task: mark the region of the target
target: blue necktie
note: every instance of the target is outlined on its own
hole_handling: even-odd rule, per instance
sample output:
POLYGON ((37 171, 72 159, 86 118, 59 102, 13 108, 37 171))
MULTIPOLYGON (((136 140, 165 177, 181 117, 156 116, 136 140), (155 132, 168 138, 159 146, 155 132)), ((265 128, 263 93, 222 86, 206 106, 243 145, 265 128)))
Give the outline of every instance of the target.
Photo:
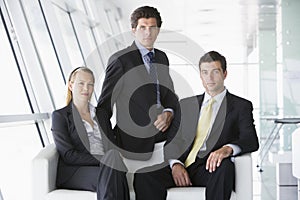
POLYGON ((153 52, 148 52, 147 55, 149 59, 149 62, 148 63, 150 68, 149 73, 151 79, 154 84, 155 84, 157 97, 157 103, 159 107, 160 104, 160 94, 158 80, 157 71, 155 65, 153 63, 154 59, 154 55, 153 52))

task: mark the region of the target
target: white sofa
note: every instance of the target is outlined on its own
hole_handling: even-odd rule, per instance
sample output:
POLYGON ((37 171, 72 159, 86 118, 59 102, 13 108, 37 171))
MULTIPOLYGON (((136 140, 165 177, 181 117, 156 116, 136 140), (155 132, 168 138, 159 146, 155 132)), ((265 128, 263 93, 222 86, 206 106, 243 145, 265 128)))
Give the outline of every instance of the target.
MULTIPOLYGON (((33 200, 64 200, 68 199, 77 200, 96 200, 96 192, 74 190, 60 189, 56 189, 55 184, 58 155, 54 144, 50 144, 41 150, 34 158, 32 162, 32 187, 33 189, 32 194, 33 200)), ((252 160, 250 154, 246 154, 235 158, 236 184, 236 191, 232 193, 231 200, 252 200, 253 189, 252 182, 252 160)), ((168 195, 167 200, 180 200, 184 199, 191 200, 198 200, 205 199, 205 188, 201 187, 191 187, 187 188, 172 188, 168 190, 168 195)), ((130 171, 135 171, 138 166, 152 164, 159 163, 163 159, 162 148, 163 144, 161 143, 155 147, 155 152, 153 157, 148 161, 137 161, 125 160, 125 162, 130 171)), ((136 199, 132 187, 132 173, 128 173, 127 176, 129 184, 131 200, 136 199)))

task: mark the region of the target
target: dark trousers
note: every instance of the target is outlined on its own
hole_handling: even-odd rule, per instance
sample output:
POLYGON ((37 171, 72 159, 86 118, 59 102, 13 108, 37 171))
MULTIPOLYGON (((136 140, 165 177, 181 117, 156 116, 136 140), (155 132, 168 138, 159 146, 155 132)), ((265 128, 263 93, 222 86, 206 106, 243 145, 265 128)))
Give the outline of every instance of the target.
POLYGON ((85 190, 97 192, 97 200, 130 200, 128 185, 126 177, 126 172, 127 170, 118 152, 114 150, 110 150, 102 157, 100 166, 84 166, 80 167, 72 177, 72 178, 60 186, 60 187, 68 189, 85 190))
MULTIPOLYGON (((203 160, 197 159, 196 162, 187 168, 193 186, 197 186, 206 187, 206 200, 229 200, 234 186, 235 175, 234 164, 230 159, 224 159, 220 165, 215 172, 209 173, 205 168, 205 163, 203 160)), ((155 171, 151 171, 144 173, 135 173, 134 187, 136 195, 136 200, 165 200, 167 195, 167 189, 172 187, 176 187, 173 179, 171 170, 169 166, 167 166, 155 171)))

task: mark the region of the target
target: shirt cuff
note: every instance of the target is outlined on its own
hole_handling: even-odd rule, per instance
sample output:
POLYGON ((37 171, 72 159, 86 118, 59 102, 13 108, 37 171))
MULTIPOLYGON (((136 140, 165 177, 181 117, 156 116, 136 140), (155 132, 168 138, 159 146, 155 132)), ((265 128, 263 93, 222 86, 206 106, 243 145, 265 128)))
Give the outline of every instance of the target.
POLYGON ((174 110, 171 108, 166 108, 162 110, 164 111, 162 112, 171 112, 173 117, 174 115, 174 110))
POLYGON ((185 165, 179 160, 174 159, 170 159, 169 161, 169 165, 172 170, 173 165, 177 163, 181 164, 183 166, 185 165))
POLYGON ((240 153, 241 152, 241 148, 237 145, 233 144, 228 144, 223 146, 228 146, 232 148, 233 150, 232 156, 234 156, 240 153))

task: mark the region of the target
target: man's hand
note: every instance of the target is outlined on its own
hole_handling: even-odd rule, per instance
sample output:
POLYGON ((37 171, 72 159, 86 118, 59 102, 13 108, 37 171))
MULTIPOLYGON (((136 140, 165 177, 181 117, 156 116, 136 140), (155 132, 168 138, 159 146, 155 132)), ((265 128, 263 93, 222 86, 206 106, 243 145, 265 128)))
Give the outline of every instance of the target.
POLYGON ((207 160, 206 165, 206 169, 210 171, 208 172, 213 172, 217 169, 216 168, 220 166, 223 159, 228 157, 233 153, 233 149, 231 147, 227 146, 223 146, 223 147, 211 153, 210 154, 207 160))
POLYGON ((170 125, 173 118, 173 116, 172 112, 168 111, 164 111, 163 113, 157 116, 157 120, 154 122, 154 126, 159 130, 163 132, 165 132, 168 128, 170 125))
POLYGON ((185 166, 183 166, 179 163, 175 163, 172 168, 172 173, 173 179, 177 187, 178 186, 191 186, 192 184, 189 177, 188 173, 184 167, 185 166))

